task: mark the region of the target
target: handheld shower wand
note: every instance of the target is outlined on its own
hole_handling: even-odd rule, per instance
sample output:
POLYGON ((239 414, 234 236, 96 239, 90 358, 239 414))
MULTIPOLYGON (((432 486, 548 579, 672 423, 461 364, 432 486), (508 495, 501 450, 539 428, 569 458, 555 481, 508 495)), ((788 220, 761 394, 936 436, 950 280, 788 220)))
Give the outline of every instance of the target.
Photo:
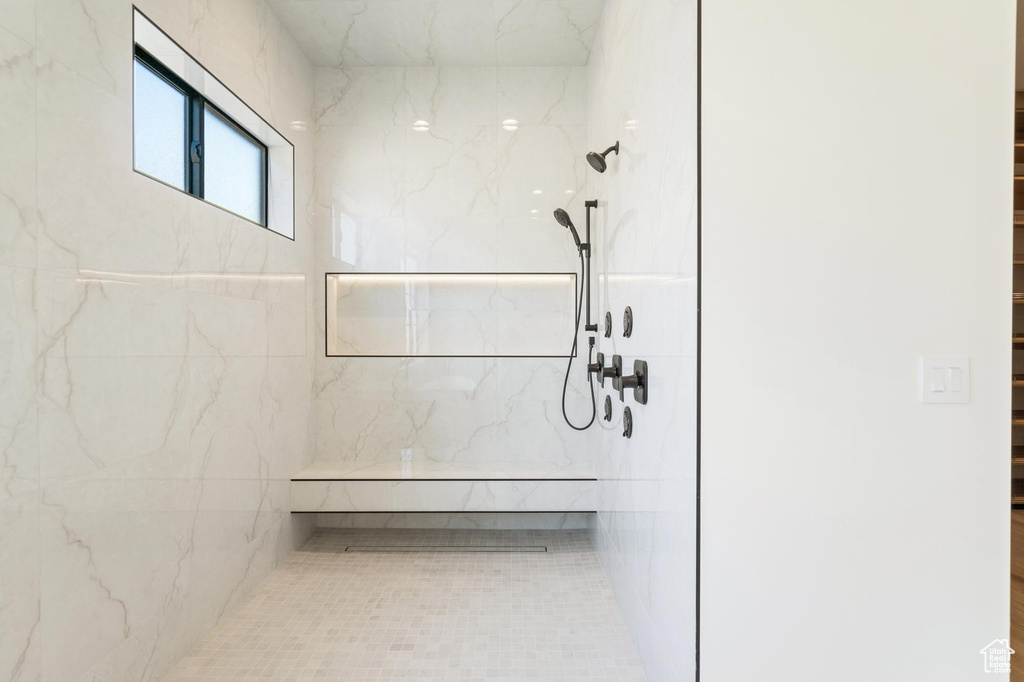
POLYGON ((590 337, 589 343, 587 376, 591 394, 592 416, 584 426, 577 426, 570 421, 566 409, 566 401, 567 389, 572 363, 578 347, 578 335, 582 314, 582 309, 585 299, 587 311, 585 331, 597 331, 597 325, 590 322, 590 268, 591 248, 590 237, 590 210, 597 207, 597 200, 584 202, 587 210, 586 241, 582 242, 576 229, 566 211, 560 208, 553 211, 556 221, 571 232, 580 260, 580 293, 577 297, 578 303, 575 313, 575 320, 572 347, 567 365, 562 394, 562 411, 564 420, 573 430, 582 431, 590 427, 596 419, 596 399, 593 381, 593 372, 589 369, 593 362, 594 336, 590 337), (583 290, 585 286, 585 297, 583 290))
POLYGON ((583 246, 577 231, 568 214, 564 209, 559 208, 554 211, 555 220, 562 226, 570 230, 576 246, 578 250, 582 250, 583 246))
MULTIPOLYGON (((585 253, 586 261, 585 275, 586 281, 586 319, 585 330, 594 332, 598 330, 597 324, 591 322, 591 312, 590 297, 591 293, 590 270, 591 249, 590 228, 590 210, 597 207, 597 200, 585 201, 585 206, 587 210, 586 217, 586 241, 582 242, 576 229, 568 213, 563 209, 559 208, 554 211, 554 216, 557 222, 570 231, 576 246, 582 257, 585 253)), ((583 279, 583 273, 580 278, 583 279)))

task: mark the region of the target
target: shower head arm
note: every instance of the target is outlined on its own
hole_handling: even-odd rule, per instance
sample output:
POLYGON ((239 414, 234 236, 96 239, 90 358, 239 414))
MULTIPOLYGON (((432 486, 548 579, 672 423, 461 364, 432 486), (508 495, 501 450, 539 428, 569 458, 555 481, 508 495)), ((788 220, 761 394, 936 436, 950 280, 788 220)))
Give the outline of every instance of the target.
POLYGON ((601 154, 602 157, 607 157, 608 154, 614 151, 617 156, 619 153, 619 143, 617 140, 616 143, 608 148, 603 152, 601 154))

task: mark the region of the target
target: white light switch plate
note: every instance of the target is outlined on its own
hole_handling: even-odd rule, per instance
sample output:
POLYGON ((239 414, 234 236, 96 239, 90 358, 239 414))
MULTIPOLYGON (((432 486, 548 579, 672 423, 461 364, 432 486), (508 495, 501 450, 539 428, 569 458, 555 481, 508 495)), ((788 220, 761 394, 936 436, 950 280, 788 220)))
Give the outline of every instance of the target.
POLYGON ((968 356, 922 356, 920 363, 920 400, 925 403, 970 403, 970 361, 968 356))

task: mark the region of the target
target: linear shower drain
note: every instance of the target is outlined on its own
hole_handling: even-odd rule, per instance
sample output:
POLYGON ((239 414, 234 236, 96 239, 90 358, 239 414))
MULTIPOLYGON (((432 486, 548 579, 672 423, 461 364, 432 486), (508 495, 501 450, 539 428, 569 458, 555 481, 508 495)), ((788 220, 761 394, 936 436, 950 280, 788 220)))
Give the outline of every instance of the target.
POLYGON ((547 546, 454 546, 450 545, 438 546, 416 545, 397 545, 395 546, 346 546, 344 552, 369 552, 373 553, 390 552, 422 552, 461 553, 465 552, 476 553, 543 553, 548 551, 547 546))

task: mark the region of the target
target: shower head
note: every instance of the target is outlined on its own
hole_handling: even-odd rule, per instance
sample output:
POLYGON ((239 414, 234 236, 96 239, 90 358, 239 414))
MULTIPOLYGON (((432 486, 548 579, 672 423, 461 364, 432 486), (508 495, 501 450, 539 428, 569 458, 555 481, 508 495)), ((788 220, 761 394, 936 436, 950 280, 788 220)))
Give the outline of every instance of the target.
POLYGON ((608 154, 614 151, 617 156, 619 152, 619 144, 618 140, 615 144, 604 151, 600 153, 596 152, 589 152, 586 157, 591 166, 600 173, 604 173, 607 168, 607 163, 606 158, 608 154))
POLYGON ((568 213, 563 209, 559 208, 554 211, 555 220, 562 226, 570 230, 577 248, 580 249, 582 248, 580 239, 578 233, 571 220, 568 213))

